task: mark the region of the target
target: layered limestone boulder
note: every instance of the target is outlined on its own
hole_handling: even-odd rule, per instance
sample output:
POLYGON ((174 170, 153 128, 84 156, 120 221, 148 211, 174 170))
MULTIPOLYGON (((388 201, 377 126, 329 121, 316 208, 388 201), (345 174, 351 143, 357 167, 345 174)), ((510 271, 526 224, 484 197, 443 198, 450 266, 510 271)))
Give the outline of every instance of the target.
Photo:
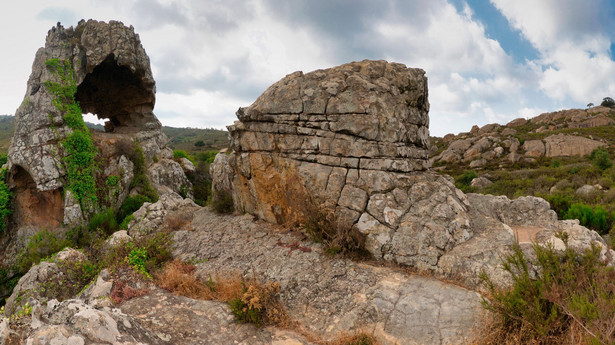
POLYGON ((267 89, 251 106, 239 109, 237 113, 239 120, 229 127, 232 153, 217 158, 212 168, 213 188, 218 194, 225 190, 232 194, 236 209, 275 223, 299 223, 322 216, 333 218, 336 226, 364 235, 366 249, 378 258, 428 269, 435 267, 441 255, 472 236, 467 213, 468 204, 464 195, 455 188, 451 180, 429 171, 428 104, 427 80, 424 70, 409 68, 401 64, 367 60, 309 73, 294 72, 267 89))
POLYGON ((68 68, 67 74, 76 87, 75 99, 79 104, 83 113, 91 113, 106 121, 104 132, 92 131, 93 142, 98 149, 101 173, 99 178, 106 179, 114 174, 120 177, 118 183, 110 193, 110 204, 117 207, 129 193, 133 167, 131 154, 135 140, 143 150, 146 168, 161 193, 171 190, 177 192, 190 186, 179 164, 172 160, 172 151, 166 146, 168 139, 162 132, 160 123, 153 112, 155 101, 155 82, 152 76, 149 59, 134 29, 116 21, 106 23, 93 20, 81 20, 77 26, 66 29, 59 24, 48 32, 45 46, 37 51, 24 100, 15 115, 15 132, 8 153, 10 187, 15 191, 14 216, 16 225, 36 227, 40 226, 55 227, 64 224, 75 224, 87 219, 89 213, 96 211, 96 206, 84 211, 73 193, 67 187, 66 155, 61 144, 73 130, 68 124, 54 102, 55 97, 48 87, 47 82, 64 82, 49 63, 53 58, 68 68))

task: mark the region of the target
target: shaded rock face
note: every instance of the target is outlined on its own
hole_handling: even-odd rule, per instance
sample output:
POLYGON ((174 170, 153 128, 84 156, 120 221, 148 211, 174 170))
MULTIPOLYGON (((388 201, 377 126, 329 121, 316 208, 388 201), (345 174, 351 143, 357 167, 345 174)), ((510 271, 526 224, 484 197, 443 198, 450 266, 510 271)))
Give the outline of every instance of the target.
MULTIPOLYGON (((37 51, 24 100, 15 113, 16 130, 8 152, 10 185, 16 192, 16 215, 18 224, 55 226, 63 223, 74 224, 87 217, 65 188, 66 174, 62 163, 64 154, 60 144, 71 130, 51 101, 55 98, 43 84, 47 81, 57 81, 58 77, 46 65, 46 61, 53 58, 70 62, 77 88, 75 98, 79 103, 83 112, 96 114, 100 119, 106 119, 105 133, 94 133, 93 140, 99 151, 104 171, 102 179, 112 175, 133 174, 126 171, 126 156, 130 155, 125 148, 131 148, 132 141, 138 141, 143 148, 148 168, 156 156, 163 165, 181 169, 178 163, 172 161, 172 151, 165 146, 168 140, 161 130, 161 124, 153 113, 155 101, 155 82, 152 76, 149 59, 134 29, 116 21, 104 22, 81 20, 77 26, 66 29, 59 24, 48 32, 45 46, 37 51)), ((185 175, 177 176, 174 172, 172 181, 158 179, 155 187, 178 192, 182 186, 191 187, 185 175)), ((120 190, 110 204, 119 205, 127 195, 131 178, 121 180, 120 190)), ((155 176, 167 176, 157 170, 155 176)))
POLYGON ((320 214, 333 217, 337 225, 363 234, 367 248, 375 257, 425 268, 433 268, 442 254, 471 237, 465 196, 457 191, 450 180, 428 171, 428 120, 427 81, 423 70, 408 68, 401 64, 365 60, 306 74, 298 72, 289 75, 273 85, 249 107, 239 109, 237 115, 240 121, 229 127, 233 152, 227 157, 217 158, 212 167, 213 190, 226 190, 232 193, 236 209, 253 214, 270 222, 279 223, 303 222, 320 214))

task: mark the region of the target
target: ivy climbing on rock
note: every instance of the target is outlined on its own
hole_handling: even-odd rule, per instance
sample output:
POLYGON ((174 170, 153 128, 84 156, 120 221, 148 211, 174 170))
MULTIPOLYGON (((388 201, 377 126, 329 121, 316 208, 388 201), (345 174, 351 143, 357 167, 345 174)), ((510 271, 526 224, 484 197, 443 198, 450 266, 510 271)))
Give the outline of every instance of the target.
POLYGON ((93 142, 91 134, 84 122, 81 108, 75 97, 77 87, 73 68, 70 61, 53 58, 46 61, 47 68, 56 76, 58 81, 46 80, 44 85, 48 92, 53 96, 52 103, 62 117, 67 126, 72 130, 65 139, 60 141, 64 156, 62 163, 67 176, 66 181, 66 188, 73 193, 83 210, 97 204, 95 175, 97 171, 96 158, 98 151, 93 142))

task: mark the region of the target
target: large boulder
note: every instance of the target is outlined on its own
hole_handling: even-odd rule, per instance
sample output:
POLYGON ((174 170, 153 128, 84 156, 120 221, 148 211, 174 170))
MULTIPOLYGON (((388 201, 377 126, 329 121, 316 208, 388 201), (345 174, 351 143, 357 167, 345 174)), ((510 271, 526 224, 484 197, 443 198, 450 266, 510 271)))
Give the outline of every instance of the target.
POLYGON ((227 158, 218 157, 212 167, 214 190, 221 189, 232 179, 232 192, 236 210, 253 214, 270 222, 285 223, 303 222, 322 215, 333 218, 336 225, 363 234, 367 248, 375 257, 428 269, 434 268, 442 254, 471 237, 465 196, 456 189, 450 180, 428 171, 428 118, 427 81, 423 70, 408 68, 401 64, 367 60, 309 73, 296 72, 287 76, 267 89, 250 107, 240 108, 237 114, 239 121, 229 127, 232 152, 227 158), (231 174, 218 174, 229 169, 231 174))
POLYGON ((545 143, 546 151, 545 155, 548 157, 569 156, 584 156, 590 154, 594 149, 606 146, 606 144, 602 142, 582 137, 570 135, 558 134, 549 136, 544 139, 545 143))

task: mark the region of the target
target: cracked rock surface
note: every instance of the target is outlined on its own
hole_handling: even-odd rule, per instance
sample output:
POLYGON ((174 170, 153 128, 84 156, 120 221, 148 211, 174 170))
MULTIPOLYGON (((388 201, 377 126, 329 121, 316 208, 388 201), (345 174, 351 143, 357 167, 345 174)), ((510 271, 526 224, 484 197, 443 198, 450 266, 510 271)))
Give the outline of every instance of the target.
POLYGON ((324 255, 321 245, 302 240, 301 235, 253 219, 251 215, 237 216, 219 216, 205 208, 194 213, 191 230, 174 232, 175 245, 174 256, 187 261, 197 262, 197 274, 204 279, 218 272, 240 272, 249 276, 253 275, 266 280, 280 282, 280 295, 292 318, 302 323, 310 332, 330 338, 339 332, 363 328, 373 332, 385 344, 460 344, 472 339, 474 328, 484 313, 480 303, 481 298, 478 293, 428 277, 413 275, 398 269, 385 267, 324 255))

